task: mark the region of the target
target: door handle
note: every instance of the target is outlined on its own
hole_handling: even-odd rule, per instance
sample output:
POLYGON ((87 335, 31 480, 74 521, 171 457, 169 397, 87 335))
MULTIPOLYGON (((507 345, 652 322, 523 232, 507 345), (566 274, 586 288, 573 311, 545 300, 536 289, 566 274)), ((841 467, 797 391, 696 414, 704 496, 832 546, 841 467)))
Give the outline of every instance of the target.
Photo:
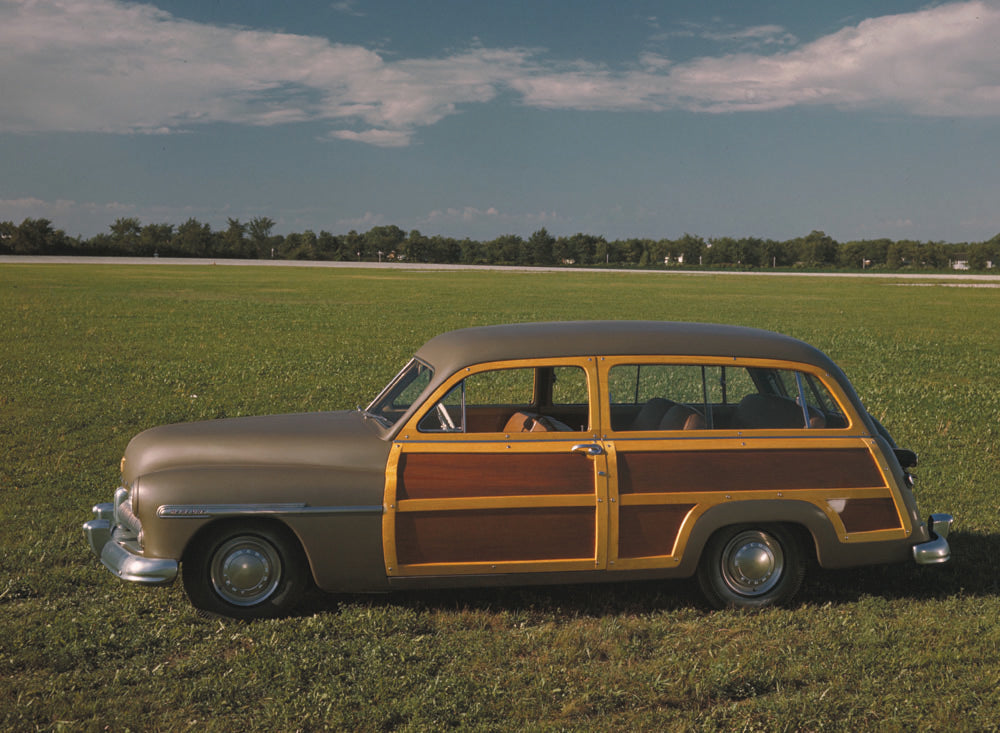
POLYGON ((572 452, 583 452, 590 456, 602 455, 604 452, 603 448, 598 444, 590 444, 583 443, 574 445, 571 449, 572 452))

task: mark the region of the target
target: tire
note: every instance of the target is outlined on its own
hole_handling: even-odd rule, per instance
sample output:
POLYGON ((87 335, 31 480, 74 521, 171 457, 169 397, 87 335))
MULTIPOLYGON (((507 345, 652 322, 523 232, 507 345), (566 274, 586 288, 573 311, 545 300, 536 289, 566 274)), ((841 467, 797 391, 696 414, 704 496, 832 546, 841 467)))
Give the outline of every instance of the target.
POLYGON ((711 537, 701 557, 697 575, 700 588, 707 601, 715 608, 759 608, 788 604, 800 587, 805 573, 805 564, 801 545, 791 530, 779 525, 748 525, 728 527, 720 530, 711 537))
POLYGON ((186 593, 194 607, 207 614, 243 619, 269 618, 287 613, 299 600, 307 581, 306 561, 296 540, 282 527, 257 522, 212 528, 194 544, 184 558, 182 577, 186 593))

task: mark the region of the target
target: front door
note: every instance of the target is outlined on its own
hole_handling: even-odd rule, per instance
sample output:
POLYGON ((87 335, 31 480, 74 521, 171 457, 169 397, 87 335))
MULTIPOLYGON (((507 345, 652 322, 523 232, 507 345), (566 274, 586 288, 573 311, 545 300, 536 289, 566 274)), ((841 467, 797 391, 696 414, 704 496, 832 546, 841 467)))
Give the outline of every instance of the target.
POLYGON ((456 374, 436 392, 395 438, 387 468, 383 530, 386 571, 390 577, 591 570, 606 567, 607 527, 607 457, 597 435, 596 369, 592 358, 506 362, 475 366, 456 374))

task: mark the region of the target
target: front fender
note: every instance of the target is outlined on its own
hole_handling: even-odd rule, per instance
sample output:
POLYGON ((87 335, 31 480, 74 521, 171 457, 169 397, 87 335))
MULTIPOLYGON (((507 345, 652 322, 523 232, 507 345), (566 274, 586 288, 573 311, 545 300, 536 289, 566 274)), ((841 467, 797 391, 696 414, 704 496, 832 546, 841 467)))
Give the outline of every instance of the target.
POLYGON ((211 467, 162 471, 138 478, 136 512, 142 524, 144 555, 180 560, 196 536, 220 521, 233 522, 241 518, 270 519, 283 523, 295 535, 303 549, 317 585, 326 590, 380 590, 386 586, 381 536, 381 523, 384 470, 341 470, 319 467, 211 467))

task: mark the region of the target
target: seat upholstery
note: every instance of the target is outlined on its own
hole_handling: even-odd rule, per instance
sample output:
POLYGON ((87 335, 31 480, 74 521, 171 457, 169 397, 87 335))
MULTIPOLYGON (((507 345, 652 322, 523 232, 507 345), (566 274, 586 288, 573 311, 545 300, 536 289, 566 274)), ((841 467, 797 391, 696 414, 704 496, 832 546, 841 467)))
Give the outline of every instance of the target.
POLYGON ((518 411, 509 418, 503 429, 503 433, 530 432, 573 431, 569 426, 554 418, 534 413, 518 411))
POLYGON ((661 430, 697 430, 706 428, 706 422, 703 416, 696 410, 686 405, 678 404, 674 404, 666 413, 661 420, 658 429, 661 430))
POLYGON ((649 400, 645 403, 633 421, 629 429, 633 431, 661 429, 660 424, 666 414, 676 403, 666 399, 657 397, 649 400))
POLYGON ((790 429, 806 427, 801 406, 793 400, 776 395, 762 394, 751 394, 744 397, 737 407, 734 417, 734 425, 739 428, 762 429, 790 429))

